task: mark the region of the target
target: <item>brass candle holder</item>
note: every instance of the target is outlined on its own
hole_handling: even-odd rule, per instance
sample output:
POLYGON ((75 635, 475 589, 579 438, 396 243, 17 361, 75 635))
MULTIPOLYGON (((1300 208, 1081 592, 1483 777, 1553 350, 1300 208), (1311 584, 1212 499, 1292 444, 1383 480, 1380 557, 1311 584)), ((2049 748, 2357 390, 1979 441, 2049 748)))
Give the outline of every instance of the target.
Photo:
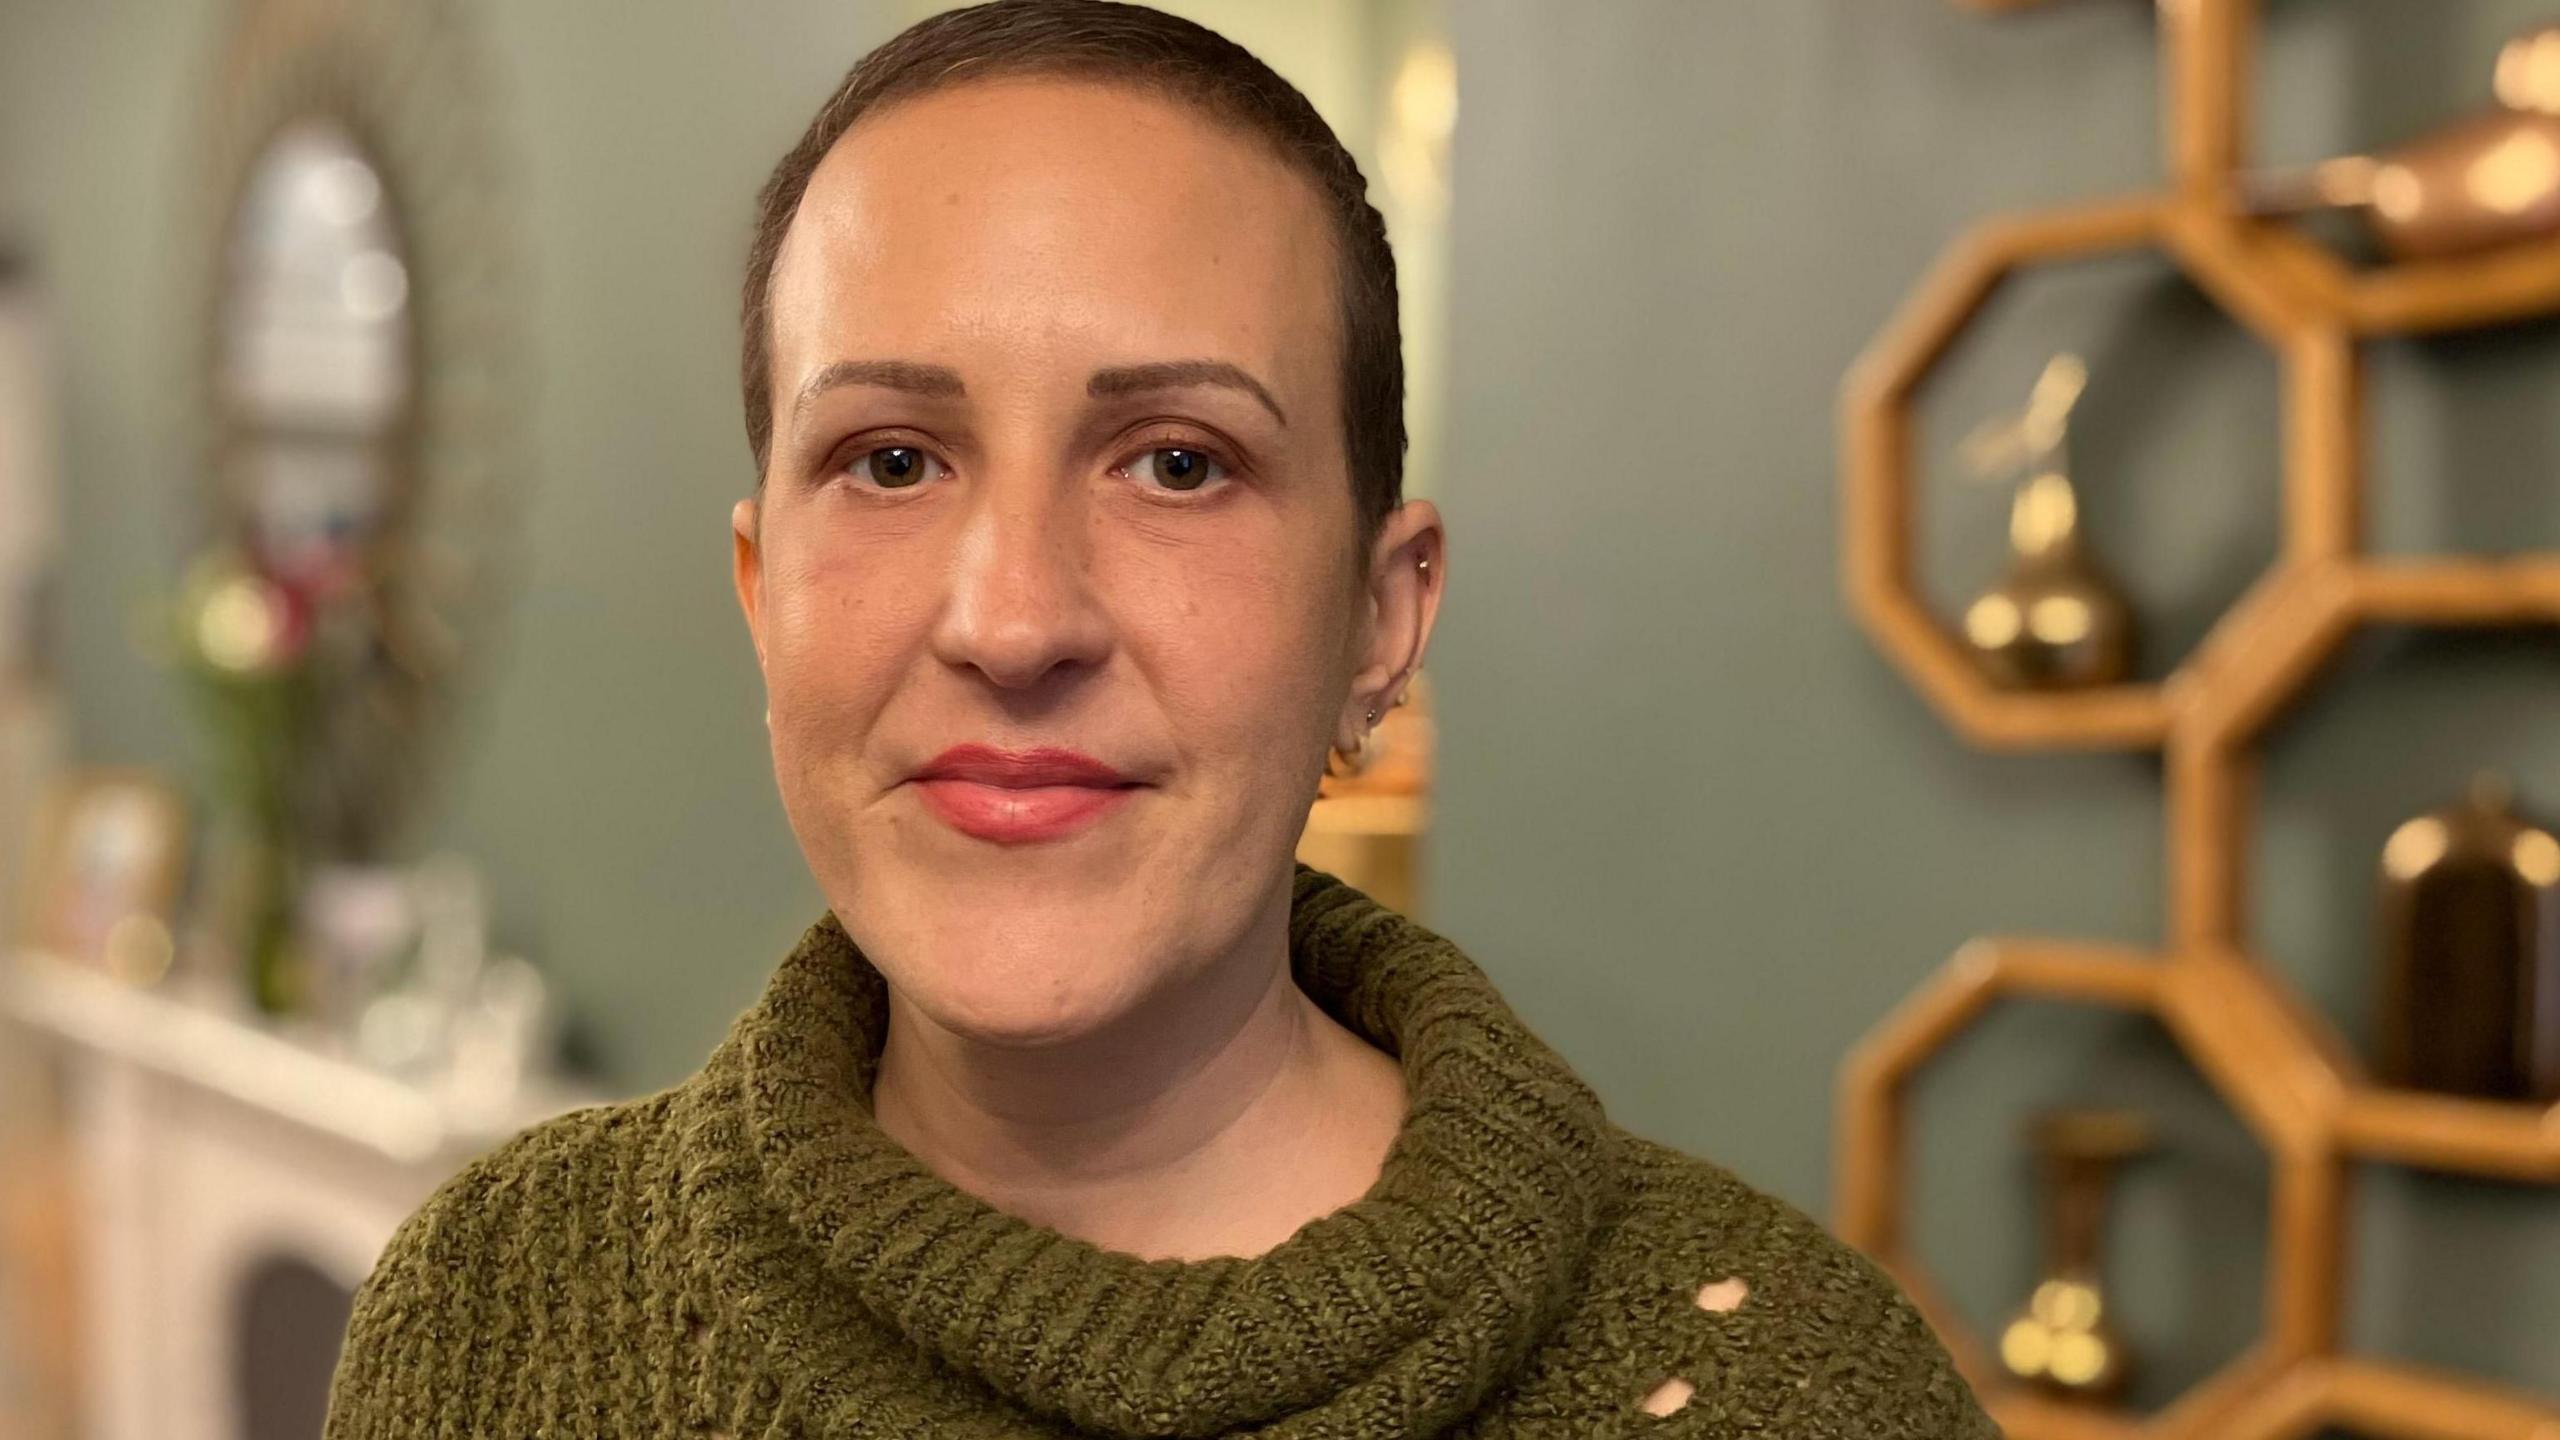
POLYGON ((2038 1153, 2046 1232, 2045 1274, 2018 1315, 2004 1328, 1999 1345, 2000 1362, 2013 1379, 2071 1400, 2105 1404, 2119 1397, 2132 1376, 2133 1355, 2111 1320, 2102 1268, 2107 1210, 2113 1178, 2122 1165, 2153 1148, 2153 1128, 2145 1117, 2129 1111, 2074 1109, 2044 1113, 2031 1124, 2031 1142, 2038 1153))

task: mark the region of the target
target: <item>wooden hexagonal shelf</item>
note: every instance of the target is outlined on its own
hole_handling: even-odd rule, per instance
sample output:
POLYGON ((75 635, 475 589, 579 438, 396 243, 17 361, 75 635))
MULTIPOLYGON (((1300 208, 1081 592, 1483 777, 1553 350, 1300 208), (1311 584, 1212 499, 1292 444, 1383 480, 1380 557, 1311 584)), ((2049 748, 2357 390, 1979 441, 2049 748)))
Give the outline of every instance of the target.
POLYGON ((1871 1255, 1895 1275, 2012 1439, 2185 1435, 2254 1392, 2292 1360, 2319 1354, 2330 1344, 2340 1216, 2336 1158, 2325 1142, 2341 1093, 2323 1043, 2256 972, 2237 963, 2187 964, 2120 947, 2051 941, 2006 940, 1973 942, 1856 1049, 1844 1069, 1837 1129, 1835 1223, 1842 1237, 1871 1255), (1906 1233, 1903 1198, 1909 1190, 1906 1094, 1921 1067, 2000 1001, 2029 998, 2056 999, 2154 1016, 2275 1156, 2277 1224, 2269 1262, 2267 1340, 2158 1415, 2143 1420, 2059 1402, 2007 1381, 1982 1342, 1944 1299, 1906 1233))
MULTIPOLYGON (((2175 878, 2181 937, 2200 947, 2241 947, 2249 942, 2244 909, 2254 746, 2267 727, 2301 694, 2358 627, 2383 625, 2429 628, 2560 626, 2560 556, 2508 560, 2342 561, 2306 570, 2248 639, 2211 658, 2193 703, 2179 714, 2170 745, 2171 820, 2184 871, 2175 878)), ((2527 1106, 2376 1088, 2350 1057, 2337 1060, 2348 1089, 2338 1121, 2338 1144, 2356 1157, 2533 1182, 2560 1183, 2560 1106, 2527 1106)))
MULTIPOLYGON (((2233 1440, 2307 1440, 2329 1426, 2430 1440, 2560 1440, 2560 1407, 2474 1380, 2338 1354, 2348 1162, 2374 1161, 2560 1185, 2560 1110, 2378 1088, 2331 1027, 2246 953, 2246 856, 2253 823, 2256 742, 2359 626, 2560 626, 2560 557, 2379 560, 2363 554, 2359 337, 2497 323, 2560 312, 2560 240, 2456 262, 2356 270, 2296 231, 2241 216, 2234 184, 2246 151, 2258 0, 2161 0, 2170 187, 2164 194, 1988 223, 1953 248, 1851 374, 1843 396, 1844 574, 1850 606, 1881 648, 1963 736, 1989 749, 2164 747, 2169 807, 2169 954, 2052 941, 1977 941, 1859 1045, 1843 1067, 1835 1180, 1838 1229, 1899 1277, 2009 1434, 2019 1440, 2177 1435, 2233 1440), (1996 690, 1919 601, 1913 576, 1912 397, 2005 277, 2024 266, 2147 246, 2168 252, 2201 289, 2278 351, 2286 372, 2284 541, 2278 562, 2164 683, 2074 693, 1996 690), (1903 1231, 1907 1141, 1902 1095, 1919 1068, 1998 1000, 2026 995, 2155 1015, 2270 1151, 2275 1167, 2266 1315, 2258 1346, 2165 1411, 2145 1419, 2048 1399, 2011 1385, 1938 1294, 1903 1231)), ((2047 0, 1959 0, 1973 10, 2024 10, 2047 0)))
POLYGON ((1913 406, 1918 387, 2010 276, 2023 268, 2140 249, 2164 251, 2217 303, 2278 352, 2284 366, 2289 423, 2286 462, 2287 561, 2344 553, 2357 533, 2350 424, 2356 407, 2355 368, 2344 332, 2295 310, 2228 254, 2169 197, 2150 197, 1988 221, 1952 248, 1852 372, 1843 396, 1845 587, 1850 605, 1876 642, 1951 725, 1972 742, 1994 749, 2151 748, 2163 742, 2178 681, 2074 691, 2003 689, 1984 673, 1919 595, 1914 559, 1916 470, 1913 406))

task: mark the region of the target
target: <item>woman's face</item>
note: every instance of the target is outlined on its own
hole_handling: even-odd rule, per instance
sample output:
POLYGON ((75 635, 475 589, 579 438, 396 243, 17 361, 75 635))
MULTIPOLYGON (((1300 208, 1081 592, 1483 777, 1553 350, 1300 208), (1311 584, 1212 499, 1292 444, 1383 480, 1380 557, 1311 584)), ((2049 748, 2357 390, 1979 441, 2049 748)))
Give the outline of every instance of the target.
POLYGON ((1098 1030, 1285 912, 1290 858, 1330 743, 1350 743, 1419 663, 1439 580, 1437 516, 1423 503, 1400 509, 1370 553, 1359 555, 1342 432, 1333 240, 1315 188, 1250 139, 1178 104, 1102 84, 1029 79, 968 85, 895 105, 857 126, 817 169, 776 266, 772 297, 773 447, 763 489, 734 516, 737 582, 766 681, 776 776, 790 822, 830 905, 904 998, 940 1027, 1003 1044, 1061 1040, 1098 1030))

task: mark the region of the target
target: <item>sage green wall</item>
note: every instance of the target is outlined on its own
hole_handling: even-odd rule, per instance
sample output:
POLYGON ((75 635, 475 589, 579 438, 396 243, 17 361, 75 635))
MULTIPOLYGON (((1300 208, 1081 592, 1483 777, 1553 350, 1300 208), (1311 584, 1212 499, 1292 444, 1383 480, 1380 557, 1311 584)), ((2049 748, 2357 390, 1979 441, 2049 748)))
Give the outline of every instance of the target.
MULTIPOLYGON (((735 289, 755 187, 850 61, 888 33, 872 7, 832 0, 759 3, 748 26, 729 7, 584 2, 469 6, 490 68, 485 96, 518 206, 534 416, 507 611, 468 700, 435 829, 491 869, 500 941, 536 958, 558 978, 588 1056, 619 1087, 665 1084, 696 1063, 784 945, 822 907, 774 801, 754 666, 729 586, 727 508, 752 480, 735 401, 735 289)), ((64 323, 67 562, 60 653, 83 759, 186 767, 191 743, 178 693, 134 651, 134 617, 201 532, 198 484, 170 398, 195 347, 182 278, 212 240, 191 230, 189 126, 202 109, 224 4, 17 0, 0 11, 0 221, 33 240, 64 323)))
MULTIPOLYGON (((1835 595, 1832 406, 1839 374, 1945 240, 1981 213, 2154 183, 2152 27, 2143 6, 2088 0, 1997 23, 1927 0, 1461 0, 1449 453, 1436 487, 1454 529, 1453 597, 1435 653, 1446 764, 1432 908, 1634 1127, 1713 1156, 1810 1208, 1825 1209, 1831 1071, 1849 1043, 1969 935, 2007 931, 2155 940, 2161 870, 2156 763, 2134 757, 1988 758, 1963 749, 1852 630, 1835 595)), ((850 0, 767 0, 751 8, 553 0, 479 4, 522 209, 538 416, 511 614, 469 712, 439 831, 493 866, 503 938, 551 968, 612 1082, 637 1089, 683 1074, 818 903, 771 796, 751 663, 726 590, 723 513, 747 478, 732 394, 731 290, 753 184, 844 66, 885 28, 850 0)), ((166 404, 195 339, 171 307, 198 246, 178 197, 220 7, 177 0, 15 0, 0 11, 0 222, 38 243, 64 320, 68 567, 61 647, 83 757, 179 765, 189 742, 172 694, 127 644, 131 606, 167 580, 196 527, 196 483, 166 404)), ((1952 1291, 1986 1323, 2032 1279, 2017 1119, 2047 1099, 2131 1099, 2162 1118, 2165 1154, 2129 1180, 2120 1235, 2125 1314, 2167 1389, 2237 1350, 2249 1329, 2265 1197, 2259 1154, 2171 1051, 2138 1028, 2059 1010, 2016 1010, 1987 1023, 1926 1086, 1921 1234, 1952 1291)), ((2191 640, 2273 549, 2273 365, 2156 265, 2136 261, 2020 286, 1930 396, 1930 454, 2022 388, 2053 343, 2082 346, 2098 368, 2078 446, 2092 523, 2168 652, 2191 640)), ((2498 763, 2560 811, 2560 649, 2543 638, 2364 653, 2270 761, 2263 917, 2269 949, 2358 1035, 2368 1023, 2370 860, 2391 820, 2448 797, 2475 763, 2498 763)), ((2378 536, 2397 550, 2560 544, 2560 335, 2540 330, 2376 352, 2378 536)), ((2359 1206, 2358 1343, 2560 1392, 2560 1195, 2375 1173, 2359 1206)), ((2476 96, 2495 40, 2548 8, 2535 0, 2297 0, 2274 4, 2268 151, 2296 159, 2396 138, 2476 96)), ((1940 474, 1929 554, 1950 603, 1994 564, 1999 496, 1940 474)))
MULTIPOLYGON (((1929 0, 1615 0, 1607 5, 1471 0, 1451 7, 1463 90, 1454 179, 1450 451, 1440 490, 1452 527, 1451 600, 1438 644, 1445 787, 1431 872, 1434 921, 1466 942, 1633 1127, 1718 1158, 1797 1201, 1827 1209, 1828 1099, 1841 1053, 1970 935, 2025 932, 2155 943, 2163 863, 2156 760, 1979 756, 1963 747, 1850 625, 1838 596, 1833 415, 1840 375, 1946 242, 1977 216, 2157 184, 2154 26, 2146 6, 2079 0, 1996 22, 1929 0)), ((2092 528, 2172 659, 2273 553, 2275 367, 2158 263, 2135 259, 2017 285, 1925 399, 1934 589, 1950 604, 1995 573, 2001 499, 1942 461, 1967 425, 2021 396, 2052 347, 2079 347, 2096 371, 2075 445, 2092 528)), ((1986 1327, 2027 1291, 2036 1254, 2017 1124, 2040 1102, 2129 1101, 2160 1117, 2163 1156, 2128 1178, 2116 1249, 2124 1325, 2154 1356, 2154 1394, 2236 1353, 2251 1332, 2265 1210, 2265 1165, 2247 1136, 2147 1024, 2027 1006, 1995 1015, 1922 1084, 1920 1238, 1950 1291, 1986 1327)), ((2369 1022, 2373 859, 2393 820, 2452 798, 2473 765, 2495 762, 2560 812, 2560 648, 2550 635, 2367 650, 2275 748, 2266 778, 2264 941, 2357 1036, 2369 1022)), ((2377 541, 2399 551, 2560 545, 2560 328, 2377 351, 2377 541)), ((2479 1369, 2560 1396, 2560 1193, 2372 1174, 2361 1199, 2354 1339, 2376 1352, 2479 1369)), ((2551 10, 2538 0, 2334 0, 2270 5, 2268 154, 2297 160, 2393 140, 2481 97, 2498 39, 2551 10)))

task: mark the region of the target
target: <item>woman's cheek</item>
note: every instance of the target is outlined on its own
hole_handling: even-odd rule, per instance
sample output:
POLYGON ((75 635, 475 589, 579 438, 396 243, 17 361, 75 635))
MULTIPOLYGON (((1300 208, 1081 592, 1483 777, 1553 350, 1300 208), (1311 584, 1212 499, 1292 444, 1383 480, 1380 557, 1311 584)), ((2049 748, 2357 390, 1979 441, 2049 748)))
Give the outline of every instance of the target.
POLYGON ((789 684, 834 695, 884 687, 894 678, 885 672, 899 653, 919 648, 910 634, 928 621, 934 598, 923 577, 908 573, 897 555, 877 550, 865 557, 839 545, 831 550, 809 549, 787 557, 776 592, 768 597, 776 609, 767 670, 787 667, 789 684))
POLYGON ((1191 628, 1198 641, 1187 649, 1199 693, 1222 711, 1220 730, 1234 737, 1232 745, 1266 772, 1274 755, 1294 755, 1328 732, 1330 707, 1325 701, 1335 683, 1336 647, 1328 642, 1338 623, 1333 616, 1312 614, 1313 600, 1263 583, 1243 585, 1220 605, 1202 604, 1202 622, 1191 628))

